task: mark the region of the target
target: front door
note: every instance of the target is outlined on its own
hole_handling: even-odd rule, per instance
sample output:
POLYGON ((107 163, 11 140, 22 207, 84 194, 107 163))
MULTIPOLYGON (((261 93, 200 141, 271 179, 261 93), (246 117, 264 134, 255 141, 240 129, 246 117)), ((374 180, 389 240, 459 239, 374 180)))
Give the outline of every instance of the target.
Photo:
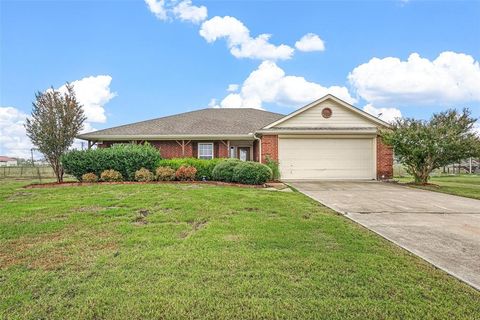
POLYGON ((247 147, 239 147, 238 149, 239 155, 239 159, 243 161, 248 161, 249 159, 249 148, 247 147))

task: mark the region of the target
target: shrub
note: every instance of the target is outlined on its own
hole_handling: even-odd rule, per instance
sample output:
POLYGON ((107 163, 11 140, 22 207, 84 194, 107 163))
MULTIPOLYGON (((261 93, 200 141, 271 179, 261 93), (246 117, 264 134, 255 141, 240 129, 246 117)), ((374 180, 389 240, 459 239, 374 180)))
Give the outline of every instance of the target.
POLYGON ((157 180, 162 181, 171 181, 175 179, 175 170, 168 166, 164 167, 161 166, 156 169, 156 176, 157 180))
POLYGON ((233 182, 233 175, 234 169, 238 164, 242 163, 240 160, 236 159, 230 159, 221 162, 217 164, 214 168, 212 172, 212 176, 213 180, 220 181, 229 182, 233 182))
POLYGON ((267 181, 272 178, 272 170, 268 166, 256 162, 252 162, 248 161, 249 162, 244 162, 240 163, 234 167, 233 172, 233 181, 245 184, 263 184, 267 181))
POLYGON ((167 166, 172 168, 176 171, 182 166, 191 166, 196 168, 197 172, 194 180, 201 180, 205 177, 206 180, 213 180, 212 176, 212 172, 215 166, 219 163, 224 161, 225 159, 220 158, 210 159, 185 158, 175 158, 173 159, 163 159, 158 162, 158 166, 166 167, 167 166))
POLYGON ((267 156, 265 160, 265 164, 272 170, 272 179, 275 180, 279 180, 280 176, 279 166, 278 161, 274 160, 268 156, 267 156))
POLYGON ((149 182, 154 180, 154 176, 152 172, 149 170, 145 168, 141 168, 135 172, 135 180, 141 182, 149 182))
POLYGON ((159 151, 155 148, 148 144, 143 145, 125 144, 121 144, 106 148, 101 148, 85 150, 74 150, 67 153, 62 157, 62 163, 66 173, 70 174, 81 180, 82 175, 86 173, 94 173, 98 176, 104 171, 108 169, 112 169, 121 173, 126 180, 133 180, 135 177, 135 172, 143 167, 153 172, 157 166, 157 162, 161 160, 159 151))
POLYGON ((81 180, 83 182, 91 183, 99 181, 98 180, 98 176, 96 174, 92 173, 86 173, 82 175, 81 180))
POLYGON ((109 170, 105 170, 101 173, 100 178, 102 181, 109 182, 116 182, 123 181, 123 177, 121 173, 118 171, 111 169, 107 169, 109 170))
POLYGON ((178 168, 175 174, 176 178, 181 181, 191 181, 195 180, 195 175, 196 177, 197 170, 195 167, 189 166, 180 166, 182 167, 178 168))

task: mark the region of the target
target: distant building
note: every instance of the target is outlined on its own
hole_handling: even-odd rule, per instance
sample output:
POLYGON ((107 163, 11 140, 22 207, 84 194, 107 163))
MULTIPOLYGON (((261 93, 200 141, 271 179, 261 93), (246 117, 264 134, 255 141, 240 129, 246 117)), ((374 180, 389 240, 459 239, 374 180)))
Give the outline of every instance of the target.
POLYGON ((0 166, 16 166, 17 164, 17 159, 9 157, 4 156, 0 156, 0 166))

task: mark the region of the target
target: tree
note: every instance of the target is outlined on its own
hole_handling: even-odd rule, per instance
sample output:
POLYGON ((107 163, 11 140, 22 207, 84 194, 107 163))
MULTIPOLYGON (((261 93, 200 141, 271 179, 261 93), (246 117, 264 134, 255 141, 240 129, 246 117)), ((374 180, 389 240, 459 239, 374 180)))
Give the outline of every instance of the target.
POLYGON ((395 155, 400 163, 404 164, 407 172, 413 176, 416 183, 427 183, 431 172, 436 169, 452 163, 469 157, 478 156, 480 153, 480 139, 475 132, 473 128, 477 119, 473 118, 469 109, 465 109, 462 112, 452 109, 433 115, 429 121, 408 118, 397 118, 392 125, 392 130, 386 130, 382 132, 382 137, 384 142, 393 147, 395 155))
POLYGON ((44 92, 37 92, 35 95, 36 100, 32 103, 33 107, 32 113, 30 118, 26 120, 25 126, 27 135, 36 147, 45 157, 52 167, 56 176, 57 182, 62 182, 64 171, 60 161, 61 157, 73 143, 74 139, 83 128, 83 123, 86 119, 82 107, 77 100, 73 87, 67 82, 65 92, 56 91, 52 88, 44 92))

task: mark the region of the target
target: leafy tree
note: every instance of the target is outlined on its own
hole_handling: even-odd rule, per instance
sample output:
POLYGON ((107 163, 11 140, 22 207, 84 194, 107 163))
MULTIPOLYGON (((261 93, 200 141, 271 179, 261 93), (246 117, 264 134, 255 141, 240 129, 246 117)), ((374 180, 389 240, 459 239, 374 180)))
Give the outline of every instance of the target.
POLYGON ((416 183, 427 183, 431 172, 436 169, 469 157, 474 157, 480 155, 480 139, 476 134, 473 129, 476 119, 472 117, 469 109, 465 109, 461 112, 452 109, 433 115, 429 121, 408 118, 397 118, 392 125, 393 130, 385 130, 382 134, 383 141, 392 146, 396 157, 406 167, 406 171, 414 177, 416 183))
POLYGON ((61 157, 73 143, 74 139, 83 128, 83 123, 86 119, 82 107, 77 100, 74 91, 73 86, 68 83, 66 85, 66 93, 62 93, 51 88, 45 92, 37 92, 35 95, 36 100, 33 104, 33 108, 31 116, 26 122, 25 127, 29 138, 36 147, 45 157, 52 167, 55 173, 58 182, 62 182, 64 171, 60 159, 61 157))

